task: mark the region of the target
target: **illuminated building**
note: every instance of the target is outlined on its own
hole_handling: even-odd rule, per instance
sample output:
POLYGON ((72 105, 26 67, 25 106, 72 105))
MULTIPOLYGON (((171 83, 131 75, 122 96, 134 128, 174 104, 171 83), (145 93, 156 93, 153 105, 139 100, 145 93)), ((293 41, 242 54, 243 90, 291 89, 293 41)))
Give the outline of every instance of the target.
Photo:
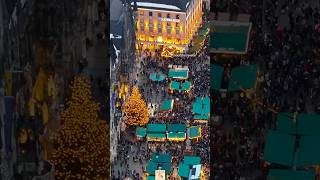
POLYGON ((187 48, 193 37, 193 36, 198 30, 202 22, 203 8, 203 0, 138 0, 131 2, 132 6, 136 7, 137 12, 136 21, 136 50, 142 50, 149 49, 151 50, 160 49, 164 47, 182 52, 187 48))

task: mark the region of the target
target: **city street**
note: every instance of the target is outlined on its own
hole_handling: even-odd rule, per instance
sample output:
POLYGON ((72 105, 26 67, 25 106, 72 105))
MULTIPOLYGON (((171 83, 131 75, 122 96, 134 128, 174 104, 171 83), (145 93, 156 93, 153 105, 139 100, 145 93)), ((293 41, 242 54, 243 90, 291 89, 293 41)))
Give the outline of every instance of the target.
MULTIPOLYGON (((210 61, 208 57, 202 54, 198 57, 178 58, 174 58, 164 59, 149 57, 143 54, 137 63, 137 78, 136 85, 138 85, 141 92, 149 107, 150 118, 148 123, 163 123, 170 124, 175 123, 198 124, 196 123, 191 123, 192 115, 192 107, 191 105, 195 96, 209 96, 209 65, 210 61), (167 72, 170 64, 186 66, 190 69, 188 81, 189 79, 193 85, 189 93, 170 93, 168 92, 169 78, 168 78, 163 82, 152 82, 149 78, 150 73, 157 72, 167 72), (173 111, 168 114, 167 118, 164 118, 159 115, 160 107, 163 101, 171 98, 176 100, 173 111)), ((178 161, 172 165, 171 171, 170 173, 176 172, 178 164, 182 159, 186 149, 186 141, 178 142, 148 142, 144 139, 140 141, 136 140, 134 132, 129 133, 124 131, 121 136, 118 149, 118 158, 112 168, 112 179, 123 179, 126 177, 134 178, 137 174, 140 178, 144 177, 145 169, 153 152, 160 152, 177 157, 178 161)), ((191 143, 193 155, 201 157, 203 164, 209 164, 209 150, 201 147, 209 146, 208 131, 208 125, 204 125, 204 131, 208 134, 202 136, 200 141, 191 143)))

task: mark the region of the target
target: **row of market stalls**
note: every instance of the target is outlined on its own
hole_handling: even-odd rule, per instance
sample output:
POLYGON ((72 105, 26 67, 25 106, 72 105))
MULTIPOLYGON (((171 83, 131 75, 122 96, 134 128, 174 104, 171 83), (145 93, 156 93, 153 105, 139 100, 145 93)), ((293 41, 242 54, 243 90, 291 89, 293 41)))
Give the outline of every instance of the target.
MULTIPOLYGON (((169 65, 168 79, 169 78, 181 80, 184 80, 188 78, 189 71, 188 67, 184 66, 184 67, 181 66, 169 65)), ((154 72, 149 75, 149 79, 153 81, 158 81, 158 82, 162 81, 166 79, 166 75, 164 73, 160 72, 154 72)))
MULTIPOLYGON (((227 91, 231 92, 233 91, 237 91, 245 89, 255 88, 257 79, 258 71, 258 66, 256 64, 252 65, 240 66, 232 68, 230 77, 229 82, 227 87, 227 91)), ((221 66, 211 64, 211 88, 215 90, 219 90, 221 89, 222 81, 224 77, 224 68, 221 66)))
POLYGON ((200 157, 196 156, 184 156, 183 160, 180 162, 177 170, 172 168, 172 162, 175 157, 173 157, 169 154, 154 153, 146 167, 146 172, 147 180, 164 179, 162 180, 167 179, 168 176, 171 175, 174 177, 182 179, 191 180, 196 180, 201 178, 201 176, 204 176, 203 171, 203 166, 202 166, 200 157))
POLYGON ((210 97, 206 96, 208 97, 196 97, 196 98, 192 106, 192 110, 194 121, 194 122, 203 123, 207 123, 209 118, 210 112, 210 97))
MULTIPOLYGON (((186 80, 188 77, 189 71, 188 67, 177 66, 171 65, 168 73, 168 78, 174 79, 174 80, 170 82, 169 88, 169 92, 172 93, 176 91, 177 92, 189 92, 191 88, 191 82, 186 80)), ((160 82, 166 79, 166 75, 161 72, 154 72, 149 75, 149 79, 152 81, 156 82, 160 82)))
MULTIPOLYGON (((181 157, 173 157, 169 154, 162 154, 156 153, 152 155, 151 159, 146 168, 146 176, 148 180, 159 179, 166 179, 170 176, 176 179, 200 179, 202 175, 204 180, 204 169, 199 156, 184 156, 181 162, 176 161, 181 157)), ((170 124, 150 123, 143 127, 136 127, 136 137, 150 142, 177 142, 181 143, 193 141, 197 141, 201 138, 204 126, 199 124, 193 125, 186 125, 189 123, 170 124)), ((160 72, 150 74, 149 79, 155 82, 159 82, 167 79, 169 83, 168 92, 171 93, 191 93, 192 83, 188 80, 189 76, 189 70, 188 66, 185 66, 169 64, 168 66, 169 70, 167 76, 160 72)), ((208 121, 210 110, 210 97, 197 97, 194 102, 193 108, 194 120, 203 120, 208 121)), ((159 112, 164 119, 172 112, 175 106, 175 102, 179 99, 169 98, 170 99, 165 99, 159 107, 159 112)))
POLYGON ((314 180, 315 176, 314 170, 319 169, 320 161, 320 121, 320 115, 312 113, 288 113, 284 112, 278 114, 276 124, 277 124, 276 128, 268 131, 266 138, 266 142, 264 150, 264 160, 271 164, 271 168, 274 165, 282 166, 284 169, 270 169, 268 177, 277 180, 295 179, 314 180))
POLYGON ((187 128, 185 124, 148 124, 146 128, 141 127, 137 127, 136 130, 136 137, 140 139, 146 138, 148 142, 149 141, 163 142, 167 140, 168 141, 185 141, 186 139, 195 140, 199 140, 197 139, 201 137, 201 125, 193 126, 187 128))

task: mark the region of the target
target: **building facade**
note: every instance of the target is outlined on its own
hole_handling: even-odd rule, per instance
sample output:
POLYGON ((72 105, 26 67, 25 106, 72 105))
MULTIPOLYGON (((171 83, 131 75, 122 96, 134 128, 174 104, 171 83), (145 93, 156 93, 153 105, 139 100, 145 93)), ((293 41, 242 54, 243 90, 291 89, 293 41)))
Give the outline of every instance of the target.
POLYGON ((143 50, 148 49, 152 50, 157 49, 161 49, 165 47, 173 48, 182 53, 187 48, 202 22, 203 8, 203 0, 164 0, 160 2, 153 0, 139 0, 137 1, 131 2, 131 5, 136 6, 138 11, 136 19, 136 40, 137 38, 136 47, 137 50, 143 50))
POLYGON ((110 133, 111 131, 110 142, 111 146, 110 150, 111 154, 110 159, 112 163, 117 155, 117 144, 120 137, 120 129, 122 112, 121 111, 121 103, 124 101, 128 94, 128 89, 133 83, 135 78, 136 62, 136 58, 135 51, 131 50, 135 48, 135 27, 134 29, 135 21, 135 13, 134 9, 130 6, 130 2, 126 0, 111 0, 110 3, 110 52, 110 80, 111 84, 110 95, 110 115, 110 133))

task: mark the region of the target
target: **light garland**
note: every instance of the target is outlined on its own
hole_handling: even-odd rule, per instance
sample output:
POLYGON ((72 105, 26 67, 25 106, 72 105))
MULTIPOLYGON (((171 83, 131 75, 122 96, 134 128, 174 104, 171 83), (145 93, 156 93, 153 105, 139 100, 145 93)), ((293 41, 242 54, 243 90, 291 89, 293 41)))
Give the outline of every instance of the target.
POLYGON ((123 106, 123 111, 125 115, 125 123, 128 125, 135 125, 142 126, 148 123, 149 119, 149 117, 147 105, 145 101, 142 98, 137 86, 132 87, 132 91, 130 97, 128 98, 123 106))
POLYGON ((67 103, 67 108, 62 113, 62 120, 63 126, 54 139, 53 143, 56 148, 50 160, 55 166, 55 179, 109 179, 109 128, 106 121, 98 119, 97 113, 100 105, 92 100, 90 85, 88 81, 80 77, 76 77, 71 86, 72 93, 71 98, 67 103))

